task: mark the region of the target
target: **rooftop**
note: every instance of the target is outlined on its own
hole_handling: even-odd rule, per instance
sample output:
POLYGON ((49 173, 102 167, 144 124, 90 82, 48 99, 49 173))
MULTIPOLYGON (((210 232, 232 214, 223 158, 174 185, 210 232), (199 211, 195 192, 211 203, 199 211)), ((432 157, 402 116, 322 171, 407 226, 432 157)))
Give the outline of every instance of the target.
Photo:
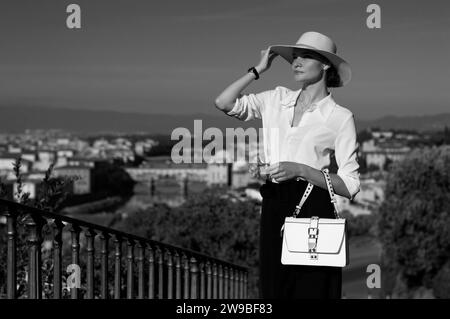
POLYGON ((204 169, 208 167, 208 163, 181 163, 177 164, 172 162, 158 162, 154 161, 156 162, 147 163, 143 163, 139 168, 150 169, 204 169))
POLYGON ((93 168, 88 166, 82 165, 66 165, 64 166, 55 167, 54 170, 73 170, 86 169, 90 170, 93 168))

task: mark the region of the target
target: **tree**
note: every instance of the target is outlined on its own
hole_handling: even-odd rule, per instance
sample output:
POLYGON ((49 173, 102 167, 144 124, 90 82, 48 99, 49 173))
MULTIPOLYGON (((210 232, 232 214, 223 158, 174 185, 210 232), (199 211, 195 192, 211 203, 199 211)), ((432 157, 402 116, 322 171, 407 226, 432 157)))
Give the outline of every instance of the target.
POLYGON ((92 175, 94 192, 97 193, 103 193, 108 196, 121 196, 125 197, 133 194, 133 190, 135 183, 128 173, 124 169, 118 165, 106 162, 104 163, 100 163, 93 171, 92 175))
POLYGON ((362 144, 362 143, 368 140, 372 139, 372 134, 370 130, 365 129, 357 134, 357 141, 361 146, 362 144))
POLYGON ((450 146, 434 147, 413 150, 403 161, 394 162, 388 175, 385 192, 386 197, 380 208, 378 231, 383 247, 383 257, 390 272, 394 272, 400 276, 408 289, 424 286, 430 289, 433 285, 433 280, 444 264, 450 260, 450 234, 447 229, 450 222, 450 146))
POLYGON ((392 162, 393 164, 393 160, 392 160, 388 157, 386 157, 386 159, 383 165, 383 169, 384 171, 388 171, 390 169, 392 162))

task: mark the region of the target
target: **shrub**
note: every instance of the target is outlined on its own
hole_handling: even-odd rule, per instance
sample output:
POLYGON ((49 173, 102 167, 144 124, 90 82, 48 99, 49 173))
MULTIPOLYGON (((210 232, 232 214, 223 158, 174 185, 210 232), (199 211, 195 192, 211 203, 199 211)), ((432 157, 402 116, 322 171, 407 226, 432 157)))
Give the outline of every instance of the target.
MULTIPOLYGON (((11 198, 17 198, 18 202, 22 204, 46 210, 53 211, 57 210, 68 194, 66 190, 67 184, 72 182, 74 179, 66 178, 55 178, 51 177, 54 164, 50 165, 42 182, 42 187, 34 200, 29 198, 29 193, 23 191, 23 184, 21 170, 21 157, 18 157, 13 164, 13 168, 18 186, 15 196, 7 193, 6 188, 0 180, 0 198, 8 199, 11 198)), ((27 233, 25 230, 25 225, 29 217, 26 213, 18 216, 17 225, 16 258, 17 268, 17 298, 27 298, 27 286, 26 273, 28 265, 28 260, 27 233)), ((0 225, 0 278, 6 278, 7 246, 7 234, 5 225, 0 225)), ((42 256, 42 274, 44 287, 51 285, 52 279, 52 265, 51 261, 52 251, 46 251, 42 256)), ((45 238, 52 232, 48 225, 44 225, 41 235, 45 238)), ((0 280, 0 294, 4 294, 6 289, 5 280, 0 280)), ((49 297, 51 293, 44 288, 43 291, 45 296, 49 297)))
POLYGON ((341 216, 346 219, 347 223, 347 234, 348 238, 360 236, 366 236, 375 237, 376 224, 377 220, 377 213, 372 213, 368 215, 360 215, 356 216, 352 215, 348 210, 344 210, 341 212, 341 216))
POLYGON ((446 299, 450 299, 450 262, 447 262, 440 270, 437 274, 433 281, 433 287, 434 295, 438 298, 446 299))

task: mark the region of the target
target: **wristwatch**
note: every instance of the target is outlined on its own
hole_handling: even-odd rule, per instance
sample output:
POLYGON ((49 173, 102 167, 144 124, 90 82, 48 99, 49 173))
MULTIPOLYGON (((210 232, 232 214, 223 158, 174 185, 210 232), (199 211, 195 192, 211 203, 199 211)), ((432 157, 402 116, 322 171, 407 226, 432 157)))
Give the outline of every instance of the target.
POLYGON ((247 72, 253 72, 253 73, 255 76, 255 80, 258 80, 259 78, 259 74, 256 69, 255 67, 250 67, 252 68, 249 68, 247 72))

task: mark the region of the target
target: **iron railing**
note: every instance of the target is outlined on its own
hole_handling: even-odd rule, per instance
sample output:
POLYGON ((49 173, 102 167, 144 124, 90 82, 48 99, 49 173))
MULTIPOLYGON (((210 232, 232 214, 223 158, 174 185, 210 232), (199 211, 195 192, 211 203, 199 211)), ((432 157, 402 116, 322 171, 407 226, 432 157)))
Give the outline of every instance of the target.
POLYGON ((90 299, 98 298, 157 299, 245 299, 248 295, 248 269, 193 251, 151 240, 109 228, 5 200, 0 199, 0 216, 6 217, 7 247, 6 298, 17 299, 17 262, 18 220, 24 220, 27 252, 27 297, 33 299, 43 299, 42 260, 43 228, 51 229, 52 255, 52 281, 53 299, 63 298, 63 245, 69 245, 63 238, 63 233, 69 231, 71 256, 70 264, 80 265, 80 246, 84 245, 86 254, 85 265, 85 288, 83 296, 78 288, 70 289, 70 298, 75 299, 83 298, 90 299), (113 258, 114 274, 110 276, 108 269, 109 260, 113 258), (95 275, 101 278, 96 287, 95 275), (81 242, 80 235, 84 235, 85 241, 81 242), (126 254, 121 253, 126 244, 126 254), (96 242, 99 252, 96 258, 96 242), (126 265, 125 269, 122 268, 124 260, 126 265), (112 252, 110 246, 111 242, 113 246, 112 252))

